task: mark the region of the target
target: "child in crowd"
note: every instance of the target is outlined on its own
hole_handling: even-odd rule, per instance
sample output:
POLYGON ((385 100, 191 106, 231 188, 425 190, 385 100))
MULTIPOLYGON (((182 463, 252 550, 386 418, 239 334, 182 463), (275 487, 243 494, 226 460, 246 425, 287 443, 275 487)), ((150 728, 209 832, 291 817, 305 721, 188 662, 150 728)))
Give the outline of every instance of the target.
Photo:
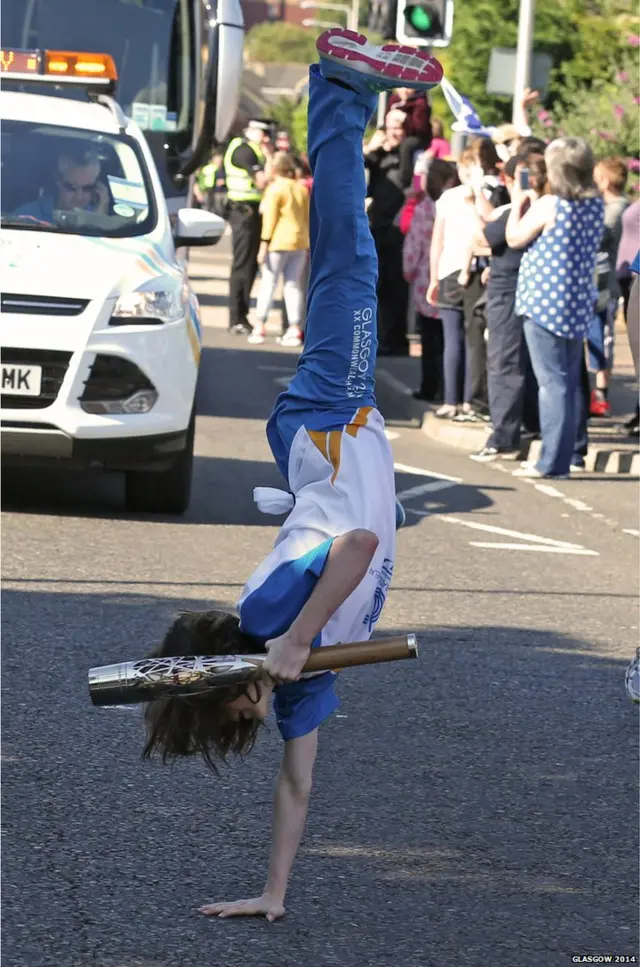
POLYGON ((396 517, 393 458, 375 398, 377 257, 365 210, 366 187, 362 148, 365 129, 376 108, 379 93, 407 83, 417 90, 428 90, 442 79, 442 67, 424 51, 389 45, 377 49, 356 33, 333 28, 317 40, 321 63, 310 68, 309 119, 309 158, 314 180, 311 201, 311 263, 306 338, 295 376, 277 402, 267 425, 267 436, 276 462, 292 493, 279 495, 290 510, 273 549, 249 579, 238 603, 238 616, 216 611, 181 615, 170 628, 158 653, 162 656, 268 652, 261 679, 249 685, 219 689, 187 700, 176 698, 148 704, 145 711, 147 731, 145 757, 159 751, 164 758, 201 754, 211 766, 231 753, 240 755, 251 750, 272 697, 278 726, 284 741, 283 759, 276 785, 271 858, 264 890, 253 899, 204 905, 200 912, 213 916, 258 915, 273 921, 283 915, 286 887, 305 823, 320 725, 337 707, 334 672, 299 677, 312 647, 369 638, 383 609, 394 566, 396 517))
POLYGON ((603 238, 598 255, 597 268, 598 304, 587 333, 589 364, 589 370, 595 374, 595 387, 591 393, 590 412, 592 416, 601 417, 609 415, 612 410, 608 401, 608 388, 613 362, 613 335, 615 315, 621 292, 616 273, 617 254, 622 232, 622 217, 629 203, 624 193, 628 174, 627 167, 621 157, 609 157, 597 162, 594 171, 594 181, 603 198, 605 205, 603 238))
POLYGON ((444 136, 444 129, 442 120, 435 118, 431 120, 432 137, 431 142, 425 153, 426 157, 431 160, 436 159, 446 159, 450 157, 451 153, 451 147, 450 143, 444 136))

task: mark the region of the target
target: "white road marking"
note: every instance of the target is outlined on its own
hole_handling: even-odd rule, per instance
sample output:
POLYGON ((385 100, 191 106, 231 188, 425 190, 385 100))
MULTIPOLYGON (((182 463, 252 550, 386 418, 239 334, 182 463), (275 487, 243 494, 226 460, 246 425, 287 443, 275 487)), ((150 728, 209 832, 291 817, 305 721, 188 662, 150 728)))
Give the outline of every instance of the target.
POLYGON ((544 494, 553 497, 558 497, 563 498, 564 494, 551 485, 538 484, 534 484, 535 489, 544 494))
POLYGON ((399 438, 400 434, 398 432, 385 429, 384 431, 386 438, 390 441, 392 441, 399 438))
POLYGON ((444 474, 438 473, 434 471, 403 464, 404 463, 394 463, 394 469, 399 472, 403 472, 421 476, 431 477, 440 480, 446 480, 455 483, 462 483, 462 478, 449 476, 444 474))
POLYGON ((496 542, 479 542, 469 541, 470 546, 482 548, 491 548, 507 550, 516 550, 533 551, 547 553, 567 554, 589 556, 599 556, 598 552, 578 547, 559 547, 535 544, 516 544, 496 542))
POLYGON ((435 480, 431 482, 419 485, 397 493, 396 495, 399 500, 405 500, 420 496, 427 493, 431 493, 451 488, 455 483, 443 480, 435 480))
POLYGON ((469 542, 470 546, 485 548, 539 550, 543 552, 564 553, 594 556, 599 556, 598 552, 585 549, 581 546, 567 542, 543 537, 525 532, 520 532, 474 521, 463 519, 445 514, 407 509, 408 512, 421 517, 431 516, 442 521, 502 536, 515 538, 523 543, 514 544, 502 542, 469 542))
POLYGON ((632 536, 639 537, 640 539, 640 531, 635 529, 623 529, 623 532, 632 536))
POLYGON ((293 373, 292 375, 279 377, 274 378, 274 383, 283 387, 288 388, 292 378, 293 378, 293 373))
POLYGON ((593 509, 588 505, 579 499, 565 497, 564 500, 565 503, 577 510, 584 511, 590 511, 593 509))
POLYGON ((581 546, 563 541, 558 541, 554 539, 541 537, 530 533, 516 531, 468 520, 464 520, 460 518, 447 515, 442 515, 442 519, 447 522, 499 535, 551 546, 569 548, 578 548, 581 546))
MULTIPOLYGON (((556 488, 549 485, 537 483, 532 479, 524 478, 518 478, 525 483, 532 486, 541 493, 555 498, 560 497, 565 504, 575 510, 588 513, 591 518, 601 520, 610 527, 617 528, 619 523, 609 518, 603 513, 594 511, 592 507, 579 499, 569 497, 564 493, 556 488)), ((604 472, 609 473, 615 472, 609 465, 617 472, 620 464, 619 454, 612 454, 604 472)), ((491 463, 488 467, 494 471, 510 473, 508 469, 501 464, 491 463)), ((628 533, 632 536, 640 536, 640 532, 633 530, 623 530, 622 533, 628 533)), ((640 454, 636 455, 640 458, 640 454)))

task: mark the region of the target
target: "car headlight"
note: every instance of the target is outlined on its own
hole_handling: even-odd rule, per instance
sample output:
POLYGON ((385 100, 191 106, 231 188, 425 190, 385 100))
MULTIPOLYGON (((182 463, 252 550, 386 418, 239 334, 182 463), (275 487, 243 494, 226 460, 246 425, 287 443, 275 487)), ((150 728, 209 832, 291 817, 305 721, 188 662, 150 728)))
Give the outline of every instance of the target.
POLYGON ((184 317, 186 304, 183 292, 180 287, 144 291, 140 290, 120 295, 117 301, 110 320, 110 325, 160 324, 176 322, 184 317))

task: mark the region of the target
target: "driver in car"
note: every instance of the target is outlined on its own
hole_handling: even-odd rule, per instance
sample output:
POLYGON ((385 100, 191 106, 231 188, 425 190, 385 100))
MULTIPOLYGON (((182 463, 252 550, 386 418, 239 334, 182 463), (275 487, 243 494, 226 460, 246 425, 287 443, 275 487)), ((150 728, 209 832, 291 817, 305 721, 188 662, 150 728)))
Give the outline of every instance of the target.
POLYGON ((43 222, 54 223, 54 211, 70 212, 76 210, 83 210, 101 214, 107 214, 109 205, 109 192, 107 186, 99 180, 101 165, 97 154, 90 149, 83 148, 75 152, 66 150, 58 156, 55 179, 56 192, 45 194, 17 209, 15 214, 29 216, 43 222))

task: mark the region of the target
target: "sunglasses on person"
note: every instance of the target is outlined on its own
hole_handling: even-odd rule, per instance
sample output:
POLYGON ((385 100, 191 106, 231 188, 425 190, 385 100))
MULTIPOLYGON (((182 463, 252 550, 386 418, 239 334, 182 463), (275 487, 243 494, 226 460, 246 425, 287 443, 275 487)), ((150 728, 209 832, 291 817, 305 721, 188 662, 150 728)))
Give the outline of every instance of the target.
POLYGON ((95 181, 89 184, 75 184, 59 178, 59 185, 68 192, 75 193, 83 192, 89 194, 96 192, 98 187, 98 181, 95 181))

